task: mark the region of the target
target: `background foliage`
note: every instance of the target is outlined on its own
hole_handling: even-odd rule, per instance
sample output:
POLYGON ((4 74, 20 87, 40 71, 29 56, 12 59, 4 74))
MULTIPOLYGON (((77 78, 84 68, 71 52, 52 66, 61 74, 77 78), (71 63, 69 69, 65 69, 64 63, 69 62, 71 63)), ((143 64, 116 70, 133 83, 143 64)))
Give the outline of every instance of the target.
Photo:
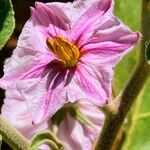
POLYGON ((0 0, 0 49, 1 49, 9 38, 12 33, 15 26, 14 19, 14 15, 13 10, 11 6, 11 4, 9 0, 0 0))
MULTIPOLYGON (((129 114, 129 121, 126 127, 125 140, 123 143, 122 150, 146 150, 150 149, 150 131, 149 133, 150 125, 150 78, 145 85, 137 99, 136 103, 129 114)), ((140 14, 141 14, 140 10, 141 4, 141 0, 134 0, 130 1, 122 0, 116 0, 115 12, 118 17, 133 30, 136 31, 136 30, 140 30, 140 14)), ((115 94, 119 94, 117 93, 124 87, 128 80, 134 70, 136 63, 138 60, 139 50, 139 46, 137 46, 134 51, 124 58, 119 64, 116 68, 116 72, 114 82, 114 88, 115 94)))

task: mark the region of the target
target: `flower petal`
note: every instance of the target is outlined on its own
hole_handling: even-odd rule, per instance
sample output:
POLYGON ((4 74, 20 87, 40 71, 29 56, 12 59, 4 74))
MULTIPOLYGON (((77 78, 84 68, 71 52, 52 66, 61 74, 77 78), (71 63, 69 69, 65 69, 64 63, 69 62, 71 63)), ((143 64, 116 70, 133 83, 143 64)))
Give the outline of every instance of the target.
MULTIPOLYGON (((72 150, 76 149, 81 150, 91 150, 92 146, 95 141, 96 140, 104 121, 104 114, 95 106, 87 102, 82 101, 78 101, 78 108, 89 120, 89 115, 91 121, 94 120, 93 126, 89 126, 78 121, 68 113, 66 115, 59 126, 58 127, 58 139, 64 144, 64 148, 67 150, 72 150), (97 116, 94 116, 92 112, 96 113, 97 116), (93 127, 94 125, 98 127, 94 128, 93 127)), ((41 123, 36 125, 32 123, 32 119, 30 111, 29 112, 27 106, 25 103, 24 98, 21 93, 16 90, 6 91, 6 97, 5 102, 2 108, 2 116, 8 121, 20 132, 28 139, 32 139, 34 135, 40 132, 42 132, 46 130, 51 130, 53 125, 51 121, 49 120, 45 120, 45 122, 41 122, 41 123), (17 105, 18 107, 15 106, 17 105)), ((45 145, 43 145, 38 149, 43 150, 49 150, 49 148, 45 145)))
POLYGON ((20 92, 19 93, 16 89, 6 90, 6 97, 4 101, 4 103, 2 107, 2 116, 15 127, 18 131, 22 133, 26 138, 31 139, 33 136, 34 135, 40 131, 47 130, 49 126, 48 123, 44 122, 39 123, 41 124, 33 125, 32 122, 32 116, 26 104, 26 101, 24 101, 24 98, 20 92))
POLYGON ((97 125, 97 128, 101 128, 102 127, 104 122, 105 116, 97 106, 93 105, 94 104, 87 102, 89 101, 79 100, 78 103, 79 107, 78 107, 81 113, 85 115, 96 127, 97 125))
POLYGON ((73 40, 79 47, 85 44, 88 40, 98 28, 101 23, 102 20, 105 20, 105 18, 111 15, 112 15, 113 8, 114 6, 114 2, 111 0, 102 0, 100 1, 95 1, 91 7, 87 9, 75 24, 72 28, 73 28, 72 32, 72 36, 71 34, 73 40), (77 33, 75 32, 78 31, 77 33))
POLYGON ((72 27, 86 11, 88 9, 94 4, 96 4, 100 2, 102 0, 83 0, 85 1, 81 0, 77 0, 73 2, 62 3, 58 2, 47 3, 46 5, 52 10, 56 13, 57 13, 59 12, 59 16, 68 22, 70 25, 72 27))
POLYGON ((42 35, 45 41, 47 37, 49 37, 54 38, 55 36, 60 35, 64 37, 65 36, 65 31, 69 29, 68 22, 64 19, 60 17, 58 12, 52 10, 43 3, 36 2, 35 4, 35 8, 32 8, 31 10, 32 12, 31 19, 35 28, 36 28, 39 33, 41 33, 41 37, 42 35))
POLYGON ((68 114, 67 114, 62 122, 59 127, 58 137, 64 144, 65 149, 68 150, 75 150, 73 149, 82 150, 92 150, 92 146, 96 139, 99 131, 97 130, 86 130, 88 129, 84 125, 79 122, 74 118, 68 114))
POLYGON ((88 64, 91 63, 94 65, 107 66, 114 67, 117 62, 126 54, 131 50, 138 41, 140 37, 140 33, 136 32, 132 32, 129 28, 121 23, 117 18, 113 17, 110 18, 110 19, 101 26, 100 25, 99 29, 87 43, 83 46, 81 52, 82 50, 83 55, 82 60, 83 62, 88 64))
POLYGON ((79 110, 82 114, 84 116, 89 120, 91 121, 91 125, 81 122, 72 116, 68 113, 66 115, 64 118, 64 119, 59 126, 58 134, 58 138, 64 143, 64 146, 66 150, 72 150, 76 149, 81 150, 92 150, 92 147, 97 138, 102 127, 104 122, 104 115, 100 110, 100 109, 91 103, 87 102, 88 101, 79 100, 79 101, 75 103, 75 104, 79 110))
POLYGON ((47 66, 47 64, 55 58, 51 56, 42 54, 41 53, 37 53, 33 50, 24 48, 25 49, 22 49, 16 48, 13 53, 12 57, 7 60, 4 66, 4 74, 3 78, 0 79, 0 86, 5 89, 9 88, 13 88, 15 85, 19 80, 23 80, 27 79, 40 77, 43 72, 43 71, 47 66))
POLYGON ((64 143, 65 147, 66 150, 73 150, 74 148, 80 150, 82 150, 82 147, 84 139, 83 136, 84 138, 84 132, 81 124, 78 122, 68 114, 66 115, 68 116, 66 116, 64 121, 60 124, 59 129, 59 131, 58 136, 60 140, 64 143))
POLYGON ((112 74, 113 72, 111 68, 107 68, 101 67, 102 68, 97 68, 97 66, 92 66, 81 63, 82 64, 78 64, 78 67, 72 80, 68 86, 67 89, 67 93, 68 99, 70 102, 74 102, 76 100, 81 100, 79 99, 86 100, 99 106, 108 103, 110 97, 111 91, 111 86, 112 74))
MULTIPOLYGON (((9 87, 16 86, 13 84, 19 80, 21 80, 31 78, 39 77, 46 66, 50 62, 55 59, 57 59, 48 49, 47 45, 46 44, 46 36, 43 38, 42 34, 36 28, 34 23, 35 23, 34 19, 31 18, 25 25, 19 38, 18 42, 17 47, 14 51, 12 57, 9 59, 8 60, 4 66, 4 76, 1 80, 0 78, 0 86, 5 89, 6 89, 9 87)), ((41 5, 40 8, 41 10, 41 5)))
POLYGON ((28 53, 29 56, 30 53, 28 52, 33 51, 35 52, 33 53, 37 53, 40 52, 42 54, 49 54, 49 52, 48 52, 46 43, 45 38, 47 37, 43 38, 43 35, 39 32, 38 31, 35 27, 35 24, 34 26, 33 21, 31 17, 26 23, 27 24, 25 24, 20 36, 19 37, 18 43, 17 44, 17 48, 20 49, 21 52, 20 52, 22 55, 28 53))
POLYGON ((29 109, 32 113, 33 122, 36 123, 38 123, 50 117, 52 117, 54 113, 64 105, 68 101, 66 97, 66 93, 65 80, 66 70, 61 70, 59 65, 54 64, 52 68, 52 66, 43 72, 46 72, 39 78, 28 79, 24 80, 20 80, 17 84, 15 88, 18 89, 19 92, 22 93, 23 96, 29 109))

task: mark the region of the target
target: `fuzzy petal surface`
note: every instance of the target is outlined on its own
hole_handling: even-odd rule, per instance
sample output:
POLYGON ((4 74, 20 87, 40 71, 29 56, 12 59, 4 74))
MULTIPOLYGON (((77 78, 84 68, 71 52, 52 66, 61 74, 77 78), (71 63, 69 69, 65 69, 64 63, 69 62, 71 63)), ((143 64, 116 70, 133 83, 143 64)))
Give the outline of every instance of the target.
MULTIPOLYGON (((83 123, 79 121, 68 113, 66 114, 58 127, 58 132, 57 136, 60 141, 63 142, 65 150, 72 150, 76 149, 81 150, 92 150, 92 147, 97 138, 99 133, 100 133, 104 120, 104 115, 97 107, 90 103, 85 101, 78 101, 77 106, 78 104, 78 108, 84 116, 92 122, 92 126, 83 123)), ((28 110, 22 95, 16 91, 14 89, 12 92, 8 91, 7 90, 5 102, 2 108, 2 114, 4 118, 8 121, 20 132, 27 138, 31 140, 34 135, 40 132, 42 132, 48 130, 52 130, 53 125, 52 121, 48 120, 45 120, 44 122, 34 125, 32 122, 31 112, 29 111, 28 110), (16 97, 19 99, 14 99, 14 97, 16 97)), ((49 148, 45 145, 43 145, 38 149, 43 150, 49 150, 49 148)))
POLYGON ((82 150, 92 150, 92 147, 98 136, 99 131, 100 132, 104 122, 104 114, 96 107, 93 104, 86 101, 81 100, 77 102, 78 106, 78 107, 81 113, 90 120, 93 124, 92 126, 88 126, 87 124, 83 124, 76 120, 71 116, 68 113, 66 116, 64 120, 65 121, 62 121, 59 127, 60 127, 60 131, 58 135, 59 139, 63 142, 65 146, 65 150, 71 150, 75 149, 82 150))
MULTIPOLYGON (((25 25, 19 38, 17 46, 13 53, 12 57, 7 60, 4 66, 4 75, 0 80, 0 87, 9 91, 14 90, 21 94, 24 99, 24 104, 30 113, 32 119, 32 123, 37 124, 50 118, 63 106, 68 103, 73 103, 82 99, 99 106, 109 103, 111 98, 111 84, 114 72, 113 69, 120 59, 131 50, 137 42, 140 36, 139 32, 133 32, 114 16, 113 12, 114 4, 114 0, 77 0, 72 3, 61 3, 57 2, 53 3, 45 3, 36 2, 34 8, 31 8, 31 16, 25 25), (54 42, 59 35, 62 39, 69 42, 71 46, 76 46, 79 55, 76 59, 77 63, 73 66, 65 66, 62 62, 61 58, 55 53, 53 51, 54 47, 50 47, 46 44, 48 38, 54 42)), ((64 45, 56 45, 60 48, 64 45)))
POLYGON ((10 89, 12 90, 7 90, 6 95, 6 99, 5 97, 4 103, 2 107, 1 113, 4 118, 14 126, 17 130, 23 134, 26 138, 31 139, 33 136, 35 134, 42 130, 45 130, 49 128, 49 124, 46 122, 42 122, 36 125, 33 125, 32 120, 32 115, 28 108, 24 99, 24 98, 21 93, 16 90, 14 90, 10 89))

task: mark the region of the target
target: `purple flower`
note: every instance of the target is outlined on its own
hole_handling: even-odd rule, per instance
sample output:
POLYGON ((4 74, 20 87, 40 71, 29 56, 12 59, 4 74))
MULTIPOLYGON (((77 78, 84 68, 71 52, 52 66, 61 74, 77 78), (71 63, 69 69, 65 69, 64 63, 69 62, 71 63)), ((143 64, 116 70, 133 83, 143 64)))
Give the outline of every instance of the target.
MULTIPOLYGON (((138 32, 133 32, 119 21, 113 14, 113 0, 77 0, 72 3, 49 3, 45 4, 41 3, 36 3, 35 8, 31 8, 31 17, 25 25, 21 34, 16 48, 13 53, 12 57, 5 63, 4 70, 4 76, 0 81, 0 86, 7 91, 16 91, 22 94, 24 103, 26 104, 34 123, 38 123, 52 116, 66 103, 72 103, 78 100, 86 100, 100 106, 108 103, 111 93, 111 83, 113 75, 113 68, 124 55, 130 51, 137 42, 140 36, 138 32)), ((17 101, 22 101, 16 94, 17 101)), ((14 96, 16 93, 11 92, 10 95, 14 96)), ((11 103, 12 99, 10 97, 9 101, 11 103)))
MULTIPOLYGON (((101 130, 102 126, 104 122, 104 114, 94 105, 86 101, 79 100, 76 104, 72 105, 76 105, 77 109, 91 122, 91 124, 80 122, 82 121, 78 120, 72 115, 67 111, 62 120, 58 125, 58 131, 56 135, 59 140, 63 143, 64 147, 65 150, 75 150, 73 149, 82 150, 91 150, 93 145, 95 142, 101 130)), ((24 136, 28 139, 31 140, 35 134, 48 130, 53 131, 54 124, 52 120, 50 119, 47 120, 33 125, 31 122, 32 122, 32 117, 30 111, 29 111, 25 101, 23 99, 23 95, 22 97, 21 93, 16 90, 8 90, 7 89, 5 102, 2 108, 2 116, 9 122, 24 136)), ((49 150, 48 146, 46 145, 42 145, 41 147, 40 145, 40 150, 49 150)))

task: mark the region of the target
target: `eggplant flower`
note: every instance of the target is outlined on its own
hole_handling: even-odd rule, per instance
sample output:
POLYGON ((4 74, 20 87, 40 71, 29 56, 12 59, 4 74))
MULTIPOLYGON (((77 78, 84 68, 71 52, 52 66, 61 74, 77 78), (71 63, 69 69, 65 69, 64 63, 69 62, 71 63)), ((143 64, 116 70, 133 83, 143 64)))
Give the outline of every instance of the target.
POLYGON ((78 100, 86 100, 98 106, 102 106, 109 102, 111 91, 111 83, 113 76, 113 69, 120 59, 131 50, 138 40, 140 35, 138 32, 133 32, 126 26, 121 23, 113 14, 113 10, 114 4, 113 0, 77 0, 72 3, 61 3, 57 2, 51 3, 35 3, 35 8, 31 8, 31 17, 27 22, 24 27, 12 56, 4 65, 4 75, 0 82, 0 87, 6 90, 17 90, 23 96, 28 109, 30 111, 32 118, 32 122, 37 123, 41 122, 48 118, 52 117, 65 103, 73 103, 78 100))
MULTIPOLYGON (((36 124, 32 124, 32 118, 31 114, 21 93, 19 92, 15 89, 16 90, 7 90, 6 92, 6 96, 3 107, 2 108, 2 116, 13 126, 25 137, 29 140, 32 140, 33 136, 39 133, 47 130, 53 132, 58 139, 62 142, 64 146, 64 150, 92 150, 92 148, 100 132, 104 122, 104 115, 100 110, 100 109, 91 103, 81 100, 77 101, 77 103, 71 105, 76 106, 76 107, 90 123, 88 123, 81 121, 67 111, 64 113, 63 118, 57 126, 57 132, 55 132, 55 128, 53 128, 57 125, 55 124, 52 118, 36 124)), ((46 145, 41 145, 39 149, 40 150, 49 150, 48 146, 46 145)))

